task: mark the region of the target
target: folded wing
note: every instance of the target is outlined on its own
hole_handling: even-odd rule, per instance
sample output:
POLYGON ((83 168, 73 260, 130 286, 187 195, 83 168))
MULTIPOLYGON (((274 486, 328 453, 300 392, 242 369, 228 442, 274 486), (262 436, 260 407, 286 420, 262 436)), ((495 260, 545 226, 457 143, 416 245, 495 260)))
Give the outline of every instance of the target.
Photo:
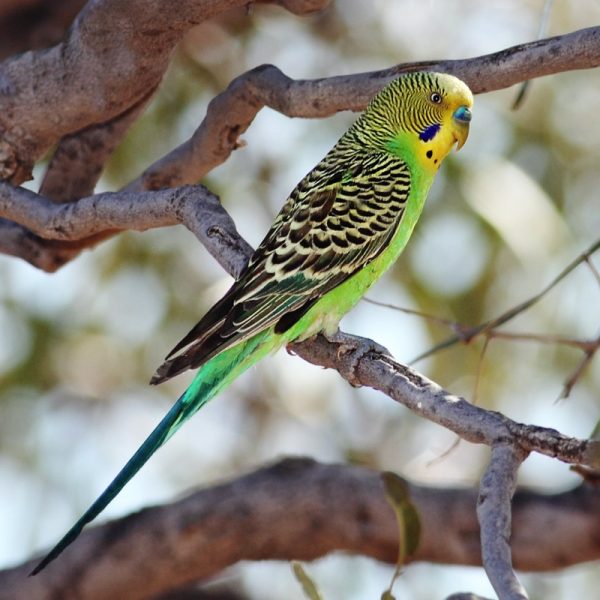
POLYGON ((152 383, 159 383, 188 369, 197 368, 220 352, 273 325, 275 333, 282 333, 297 322, 321 297, 369 263, 385 249, 399 224, 410 191, 410 174, 407 166, 396 157, 385 153, 370 153, 355 156, 344 162, 325 160, 303 179, 293 191, 267 235, 252 257, 246 269, 225 295, 175 347, 153 377, 152 383))

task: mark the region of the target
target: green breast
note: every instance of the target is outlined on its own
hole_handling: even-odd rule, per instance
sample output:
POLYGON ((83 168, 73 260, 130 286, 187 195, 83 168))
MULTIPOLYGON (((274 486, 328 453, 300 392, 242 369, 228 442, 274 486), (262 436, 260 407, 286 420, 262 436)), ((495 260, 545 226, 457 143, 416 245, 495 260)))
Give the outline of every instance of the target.
POLYGON ((284 334, 285 342, 306 339, 322 331, 332 335, 336 331, 340 320, 360 299, 367 291, 396 260, 406 245, 421 214, 425 200, 434 178, 418 170, 411 170, 411 189, 399 224, 388 246, 379 256, 338 286, 326 294, 289 330, 284 334))

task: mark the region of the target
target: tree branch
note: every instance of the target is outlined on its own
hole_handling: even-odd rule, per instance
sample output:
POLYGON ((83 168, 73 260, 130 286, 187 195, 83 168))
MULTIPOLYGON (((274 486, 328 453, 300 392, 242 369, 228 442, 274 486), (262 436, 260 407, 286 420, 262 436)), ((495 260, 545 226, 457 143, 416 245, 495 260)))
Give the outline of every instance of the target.
MULTIPOLYGON (((273 66, 260 67, 239 77, 220 95, 211 102, 205 119, 192 138, 149 168, 142 177, 126 187, 127 192, 162 188, 196 181, 204 174, 225 160, 234 148, 239 147, 239 137, 247 128, 261 107, 267 105, 289 116, 325 116, 344 109, 360 110, 387 81, 403 72, 429 68, 452 72, 466 79, 475 91, 489 91, 527 79, 572 68, 590 68, 600 64, 600 26, 557 37, 521 45, 494 54, 466 60, 404 64, 382 71, 308 81, 290 79, 273 66)), ((50 197, 73 200, 79 192, 88 194, 109 151, 129 125, 129 116, 135 113, 136 108, 116 118, 115 125, 102 123, 64 140, 49 171, 44 187, 50 197), (92 158, 83 175, 78 175, 82 157, 92 158), (74 165, 69 159, 71 150, 79 152, 74 165)), ((80 237, 77 244, 63 243, 47 244, 21 230, 18 237, 29 240, 21 255, 16 244, 0 242, 0 249, 47 270, 55 270, 73 258, 83 249, 96 244, 114 233, 110 230, 85 239, 80 237)), ((5 140, 0 145, 0 177, 3 165, 13 174, 19 170, 19 160, 5 140)), ((286 7, 297 12, 318 8, 324 1, 303 2, 287 2, 286 7)), ((0 223, 0 231, 10 229, 13 239, 18 229, 0 223)), ((128 103, 137 107, 147 100, 146 96, 128 103)), ((93 28, 94 23, 81 16, 82 22, 93 28)), ((0 216, 11 217, 0 210, 0 216)))
POLYGON ((262 65, 237 77, 223 93, 215 97, 209 105, 206 117, 190 139, 146 169, 141 177, 130 185, 130 189, 155 189, 180 185, 196 181, 227 159, 233 150, 240 146, 239 138, 248 128, 259 111, 266 106, 289 117, 322 118, 343 110, 359 111, 364 109, 371 98, 392 79, 404 73, 422 70, 431 70, 451 73, 463 79, 476 94, 505 88, 526 80, 550 74, 571 70, 592 68, 600 66, 600 27, 593 27, 564 35, 516 46, 491 54, 469 59, 398 64, 385 70, 312 80, 292 80, 273 65, 262 65))
POLYGON ((481 480, 477 509, 477 514, 481 530, 481 543, 483 564, 490 580, 499 597, 506 600, 528 600, 528 594, 519 582, 512 568, 511 549, 509 542, 511 531, 511 502, 517 483, 517 471, 528 454, 516 446, 502 444, 493 446, 489 465, 481 480))
MULTIPOLYGON (((0 67, 0 177, 19 184, 29 177, 33 163, 64 136, 96 124, 112 120, 139 102, 158 85, 168 65, 172 50, 184 33, 193 26, 219 13, 237 6, 244 7, 248 0, 179 0, 177 10, 171 10, 172 3, 165 0, 134 0, 124 3, 119 0, 90 0, 77 18, 65 40, 53 48, 30 52, 5 60, 0 67)), ((274 3, 298 14, 322 8, 330 0, 262 0, 262 3, 274 3)))
MULTIPOLYGON (((0 572, 0 600, 19 598, 42 600, 53 598, 87 600, 110 598, 146 599, 169 589, 208 578, 242 560, 312 560, 341 549, 393 564, 397 557, 397 528, 393 511, 387 503, 379 473, 362 467, 320 464, 308 459, 289 459, 220 485, 202 490, 172 504, 148 508, 128 516, 84 531, 79 540, 45 571, 34 578, 26 577, 35 561, 0 572)), ((512 543, 515 565, 522 570, 548 570, 600 557, 600 515, 597 510, 600 494, 598 486, 583 485, 574 490, 551 496, 524 491, 516 492, 512 543)), ((419 547, 411 560, 450 564, 481 565, 475 489, 443 488, 410 485, 411 497, 421 515, 422 533, 419 547)))
POLYGON ((290 344, 290 349, 309 362, 328 368, 333 368, 352 384, 367 386, 380 391, 423 417, 452 431, 466 441, 493 446, 500 444, 512 444, 528 452, 534 451, 571 464, 583 464, 595 467, 600 466, 600 442, 568 437, 553 429, 518 423, 497 412, 483 409, 446 391, 437 384, 410 368, 395 361, 387 350, 367 339, 341 332, 333 342, 320 335, 301 343, 290 344))
MULTIPOLYGON (((7 217, 46 240, 64 240, 77 250, 76 241, 102 239, 103 233, 128 229, 140 231, 152 228, 183 224, 192 231, 227 272, 238 276, 253 251, 239 234, 232 219, 222 207, 218 198, 201 185, 149 192, 134 192, 102 193, 66 204, 57 204, 31 191, 0 182, 0 215, 7 217)), ((12 254, 17 244, 24 242, 28 233, 6 221, 4 227, 6 238, 0 237, 0 249, 12 254)), ((28 257, 34 264, 42 266, 55 264, 43 250, 53 250, 39 245, 32 252, 31 243, 26 248, 28 257)))
POLYGON ((50 162, 40 189, 40 194, 56 202, 70 202, 92 194, 106 163, 124 136, 146 107, 155 91, 154 89, 122 114, 107 122, 91 126, 83 130, 64 137, 60 142, 50 162))

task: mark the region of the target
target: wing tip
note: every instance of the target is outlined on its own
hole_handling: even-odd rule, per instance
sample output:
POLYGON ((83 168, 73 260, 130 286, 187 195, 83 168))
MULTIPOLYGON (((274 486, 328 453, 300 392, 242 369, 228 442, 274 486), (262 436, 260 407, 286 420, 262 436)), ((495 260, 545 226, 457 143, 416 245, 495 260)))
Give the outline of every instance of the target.
POLYGON ((170 361, 166 361, 160 366, 152 376, 150 380, 150 385, 157 385, 169 379, 169 373, 170 361))
POLYGON ((202 361, 196 360, 197 357, 187 352, 185 353, 179 354, 167 360, 160 365, 150 380, 150 385, 157 385, 165 381, 174 377, 187 370, 196 368, 200 365, 202 361))

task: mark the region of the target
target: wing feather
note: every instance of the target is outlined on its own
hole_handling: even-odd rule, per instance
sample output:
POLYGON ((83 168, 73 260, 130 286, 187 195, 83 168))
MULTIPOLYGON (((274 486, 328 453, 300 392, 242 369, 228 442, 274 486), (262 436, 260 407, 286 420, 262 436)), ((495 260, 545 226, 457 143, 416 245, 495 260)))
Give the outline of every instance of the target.
POLYGON ((321 297, 374 259, 386 248, 400 221, 410 190, 410 175, 407 165, 392 155, 381 153, 359 154, 355 153, 343 161, 326 159, 304 178, 293 191, 267 235, 254 254, 244 272, 227 293, 171 352, 152 380, 159 383, 189 368, 196 368, 218 353, 270 326, 277 325, 278 333, 287 330, 321 297))

